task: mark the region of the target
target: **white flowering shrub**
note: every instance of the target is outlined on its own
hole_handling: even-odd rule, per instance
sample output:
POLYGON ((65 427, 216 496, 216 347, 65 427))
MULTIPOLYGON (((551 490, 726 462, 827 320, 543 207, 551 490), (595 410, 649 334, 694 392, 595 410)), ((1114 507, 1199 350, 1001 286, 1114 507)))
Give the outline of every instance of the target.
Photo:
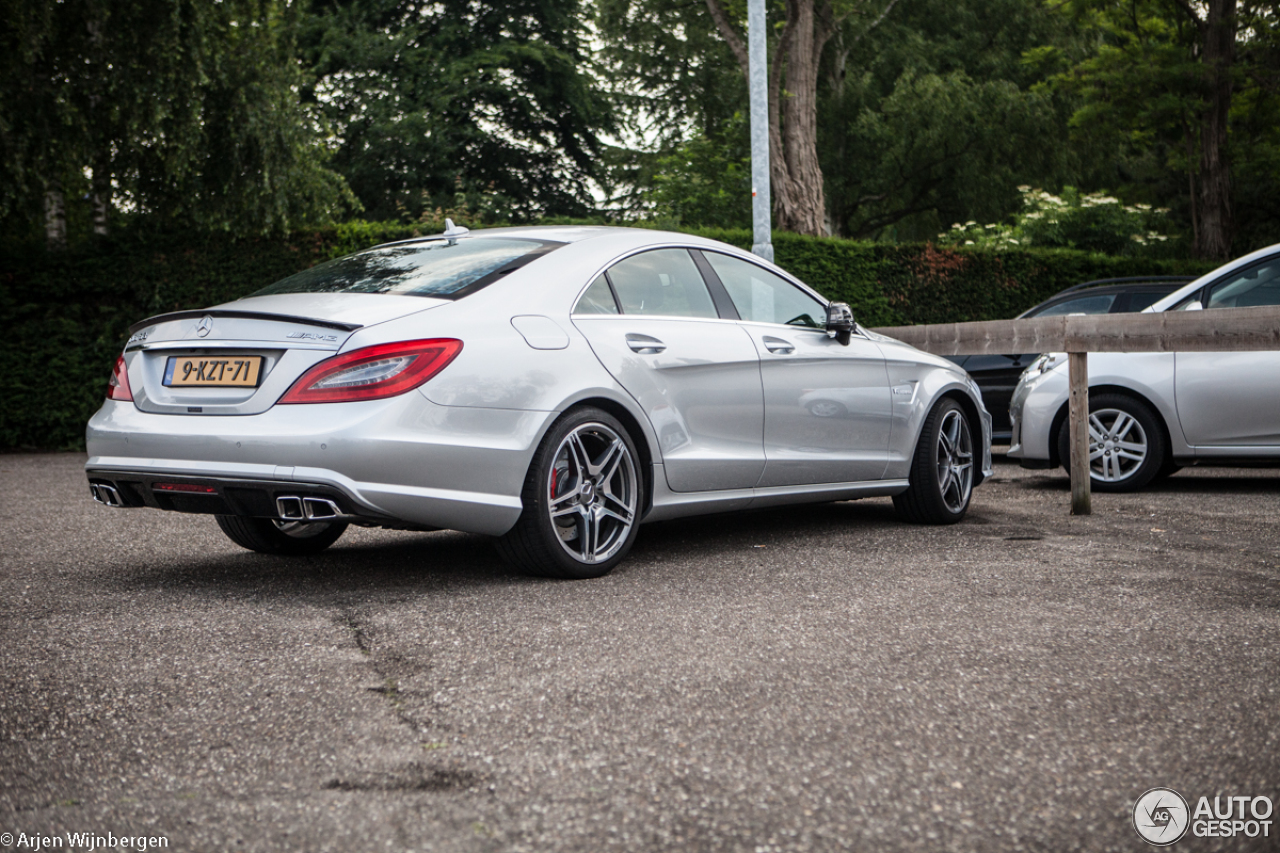
POLYGON ((998 248, 1042 247, 1073 248, 1115 255, 1169 256, 1182 249, 1178 240, 1170 235, 1171 226, 1166 209, 1144 204, 1124 205, 1117 199, 1102 193, 1083 194, 1068 186, 1060 196, 1029 186, 1021 186, 1023 209, 1012 217, 1012 223, 979 224, 973 221, 958 223, 937 237, 940 245, 998 248))

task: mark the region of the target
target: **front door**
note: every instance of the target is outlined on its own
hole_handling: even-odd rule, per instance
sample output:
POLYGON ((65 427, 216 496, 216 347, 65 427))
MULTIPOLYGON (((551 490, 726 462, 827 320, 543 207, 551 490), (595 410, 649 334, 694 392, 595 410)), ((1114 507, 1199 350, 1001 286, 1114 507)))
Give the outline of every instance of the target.
POLYGON ((760 487, 880 480, 887 466, 892 416, 891 397, 885 360, 877 344, 855 334, 847 347, 824 332, 826 304, 771 271, 739 258, 708 251, 703 254, 727 291, 759 356, 764 393, 764 439, 766 462, 760 487))
MULTIPOLYGON (((1185 438, 1192 447, 1247 447, 1280 446, 1280 353, 1271 351, 1254 352, 1180 352, 1175 355, 1175 395, 1178 414, 1185 438)), ((1201 296, 1204 309, 1280 305, 1280 256, 1273 257, 1232 273, 1205 288, 1201 296)))

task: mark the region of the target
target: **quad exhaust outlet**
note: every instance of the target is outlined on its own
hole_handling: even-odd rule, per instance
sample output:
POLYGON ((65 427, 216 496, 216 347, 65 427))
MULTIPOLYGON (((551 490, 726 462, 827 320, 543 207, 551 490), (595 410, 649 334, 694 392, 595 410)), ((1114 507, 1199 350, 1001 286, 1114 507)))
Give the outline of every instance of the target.
POLYGON ((91 494, 94 500, 99 503, 111 507, 124 507, 125 504, 118 491, 114 486, 110 485, 90 482, 90 488, 91 494))
POLYGON ((336 520, 347 517, 332 499, 310 496, 280 496, 275 499, 279 518, 294 521, 325 521, 336 520))

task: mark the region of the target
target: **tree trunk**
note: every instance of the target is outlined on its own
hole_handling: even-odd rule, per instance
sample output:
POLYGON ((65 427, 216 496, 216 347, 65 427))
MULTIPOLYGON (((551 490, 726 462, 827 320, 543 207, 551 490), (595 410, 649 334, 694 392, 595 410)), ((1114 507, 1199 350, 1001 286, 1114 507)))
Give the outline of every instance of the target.
MULTIPOLYGON (((818 73, 824 47, 839 25, 827 0, 787 0, 785 25, 772 58, 769 85, 770 147, 771 187, 778 229, 819 236, 827 235, 827 216, 823 176, 818 158, 817 129, 818 73)), ((705 0, 720 33, 737 59, 745 77, 749 72, 748 56, 742 37, 724 9, 722 0, 705 0)), ((891 0, 867 30, 872 29, 882 21, 897 0, 891 0)))
POLYGON ((45 193, 44 207, 46 235, 46 244, 49 249, 56 251, 65 249, 67 245, 67 229, 64 197, 60 181, 53 181, 45 193))
POLYGON ((109 213, 112 190, 109 168, 106 163, 106 158, 102 156, 92 170, 92 211, 93 233, 101 238, 109 234, 109 213))
POLYGON ((771 156, 771 178, 774 189, 779 227, 783 230, 825 237, 826 208, 823 177, 817 153, 817 92, 818 70, 822 49, 830 33, 829 28, 819 26, 819 15, 812 0, 787 0, 789 41, 779 52, 786 66, 778 64, 774 66, 785 74, 785 95, 782 86, 782 73, 775 74, 770 82, 770 129, 771 149, 782 156, 771 156))
POLYGON ((1203 38, 1203 60, 1207 85, 1208 101, 1201 120, 1201 157, 1198 213, 1201 219, 1196 232, 1196 254, 1206 258, 1226 260, 1230 257, 1233 226, 1231 204, 1231 186, 1228 153, 1228 123, 1232 92, 1232 67, 1235 55, 1236 19, 1236 0, 1209 0, 1207 16, 1201 27, 1203 38))

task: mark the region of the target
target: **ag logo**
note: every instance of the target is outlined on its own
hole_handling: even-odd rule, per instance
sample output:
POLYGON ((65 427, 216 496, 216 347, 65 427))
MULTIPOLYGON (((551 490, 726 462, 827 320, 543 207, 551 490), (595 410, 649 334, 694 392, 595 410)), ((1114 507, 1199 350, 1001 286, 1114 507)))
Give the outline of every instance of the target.
POLYGON ((1168 846, 1180 840, 1188 831, 1190 814, 1186 800, 1177 792, 1169 788, 1157 787, 1146 791, 1137 801, 1133 810, 1133 823, 1136 830, 1143 839, 1154 846, 1168 846))

